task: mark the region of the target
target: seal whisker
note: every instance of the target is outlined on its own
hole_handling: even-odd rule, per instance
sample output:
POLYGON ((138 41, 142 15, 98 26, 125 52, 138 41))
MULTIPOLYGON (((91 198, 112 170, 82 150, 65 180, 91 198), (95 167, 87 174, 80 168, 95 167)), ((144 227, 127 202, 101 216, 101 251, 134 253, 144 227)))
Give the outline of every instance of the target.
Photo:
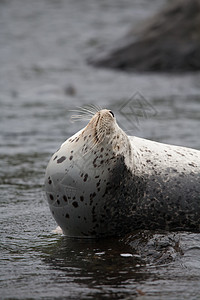
POLYGON ((89 117, 81 115, 72 115, 71 117, 72 119, 83 118, 89 120, 90 120, 89 117))
POLYGON ((92 112, 88 112, 80 110, 76 109, 78 110, 70 110, 70 112, 75 112, 80 114, 81 115, 86 115, 90 116, 90 119, 92 115, 93 117, 93 113, 92 112))
POLYGON ((91 118, 92 116, 93 118, 93 115, 97 112, 95 112, 84 107, 77 107, 77 109, 69 110, 71 112, 76 112, 83 115, 86 115, 91 118))
POLYGON ((95 113, 103 109, 98 105, 93 105, 91 104, 90 106, 93 110, 95 113))
POLYGON ((96 108, 90 107, 89 105, 84 107, 79 107, 81 113, 82 112, 89 113, 90 116, 92 116, 99 110, 94 109, 96 108))
POLYGON ((93 115, 96 113, 91 110, 87 109, 83 107, 78 107, 78 109, 70 110, 71 112, 75 112, 79 113, 76 115, 72 115, 71 118, 72 122, 75 121, 84 120, 89 121, 93 115))
POLYGON ((71 117, 72 123, 74 121, 85 120, 89 121, 90 119, 90 117, 85 115, 86 116, 82 115, 72 115, 71 117))

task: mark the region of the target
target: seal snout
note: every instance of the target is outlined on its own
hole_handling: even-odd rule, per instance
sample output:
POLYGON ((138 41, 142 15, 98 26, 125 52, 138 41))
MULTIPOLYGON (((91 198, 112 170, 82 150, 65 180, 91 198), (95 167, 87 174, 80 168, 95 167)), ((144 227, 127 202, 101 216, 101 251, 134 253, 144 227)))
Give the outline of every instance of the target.
POLYGON ((99 115, 97 122, 97 126, 98 125, 100 129, 104 128, 106 129, 114 127, 115 122, 116 124, 114 113, 110 110, 104 109, 100 111, 99 112, 98 111, 99 115))
POLYGON ((84 131, 84 132, 89 131, 92 133, 94 141, 97 143, 98 143, 102 142, 105 138, 105 137, 110 135, 111 133, 115 131, 115 125, 116 123, 114 114, 111 110, 105 109, 103 109, 99 111, 95 113, 95 114, 90 121, 86 127, 84 131))

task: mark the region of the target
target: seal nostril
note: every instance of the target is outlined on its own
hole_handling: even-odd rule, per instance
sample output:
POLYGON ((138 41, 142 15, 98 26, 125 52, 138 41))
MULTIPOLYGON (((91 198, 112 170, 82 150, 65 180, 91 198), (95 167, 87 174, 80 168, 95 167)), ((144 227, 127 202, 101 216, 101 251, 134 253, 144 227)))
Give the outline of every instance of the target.
POLYGON ((114 114, 111 110, 109 111, 112 116, 114 117, 114 114))

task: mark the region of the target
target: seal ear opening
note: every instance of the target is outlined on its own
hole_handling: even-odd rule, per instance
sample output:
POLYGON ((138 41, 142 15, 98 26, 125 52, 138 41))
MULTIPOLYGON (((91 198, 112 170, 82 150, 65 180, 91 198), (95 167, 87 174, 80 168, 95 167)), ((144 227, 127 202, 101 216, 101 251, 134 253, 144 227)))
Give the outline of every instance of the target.
POLYGON ((110 109, 109 112, 113 117, 114 118, 115 117, 114 114, 110 109))

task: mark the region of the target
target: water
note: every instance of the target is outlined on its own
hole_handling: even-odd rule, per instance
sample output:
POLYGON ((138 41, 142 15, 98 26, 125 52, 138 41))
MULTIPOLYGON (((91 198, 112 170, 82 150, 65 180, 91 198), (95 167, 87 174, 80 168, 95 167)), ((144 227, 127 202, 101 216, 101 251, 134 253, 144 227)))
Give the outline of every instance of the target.
POLYGON ((87 104, 99 105, 113 110, 120 124, 128 133, 163 142, 187 146, 200 149, 199 129, 200 119, 200 73, 182 75, 132 74, 119 73, 111 70, 99 70, 87 65, 86 59, 125 34, 130 27, 143 20, 161 7, 165 1, 124 1, 112 0, 108 2, 95 0, 75 1, 54 0, 30 1, 21 0, 11 1, 0 1, 0 122, 0 192, 0 243, 1 255, 0 270, 0 294, 2 299, 57 299, 133 299, 138 296, 142 299, 198 299, 200 292, 199 280, 200 272, 200 235, 191 233, 135 232, 122 239, 112 239, 95 241, 70 239, 53 233, 56 225, 51 215, 43 192, 44 172, 49 159, 63 141, 82 127, 85 123, 72 123, 70 109, 87 104), (131 121, 123 115, 120 108, 132 94, 134 99, 126 105, 136 108, 137 99, 146 103, 143 109, 147 112, 138 119, 133 113, 131 121))

